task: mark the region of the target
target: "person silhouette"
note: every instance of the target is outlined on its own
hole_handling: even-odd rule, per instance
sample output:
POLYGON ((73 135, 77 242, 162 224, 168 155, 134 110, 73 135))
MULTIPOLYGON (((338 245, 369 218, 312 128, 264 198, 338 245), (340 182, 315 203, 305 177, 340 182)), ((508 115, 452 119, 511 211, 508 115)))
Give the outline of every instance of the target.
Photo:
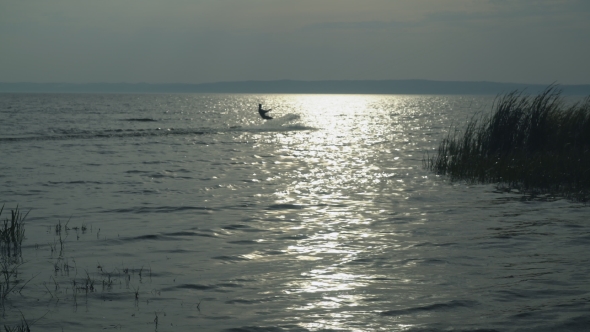
POLYGON ((259 111, 260 116, 264 119, 268 120, 273 119, 273 118, 265 114, 271 111, 271 109, 265 110, 262 109, 262 104, 259 104, 258 113, 259 111))

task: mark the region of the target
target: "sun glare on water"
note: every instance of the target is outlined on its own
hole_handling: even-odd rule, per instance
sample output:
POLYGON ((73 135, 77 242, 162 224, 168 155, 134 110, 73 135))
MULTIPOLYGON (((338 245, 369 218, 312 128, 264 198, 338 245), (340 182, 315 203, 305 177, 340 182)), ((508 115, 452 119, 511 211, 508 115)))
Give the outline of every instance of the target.
POLYGON ((279 142, 274 141, 275 154, 281 156, 280 161, 273 165, 269 173, 281 178, 286 185, 275 191, 273 199, 277 208, 265 211, 264 219, 288 221, 269 226, 273 231, 290 234, 297 233, 306 234, 284 250, 293 266, 299 266, 299 275, 293 278, 286 278, 281 287, 287 296, 303 297, 308 300, 293 305, 290 310, 316 312, 337 310, 341 313, 326 320, 317 320, 310 328, 341 328, 349 323, 357 313, 347 313, 350 308, 360 306, 365 298, 363 294, 365 289, 377 286, 375 281, 385 277, 369 269, 360 273, 352 264, 369 253, 396 251, 396 242, 384 243, 383 234, 374 231, 371 226, 381 212, 378 202, 382 199, 381 195, 391 196, 391 187, 399 187, 401 201, 404 182, 397 176, 404 172, 401 162, 411 154, 404 154, 406 149, 413 146, 391 111, 392 105, 399 101, 396 97, 373 95, 303 95, 295 97, 273 96, 267 103, 281 105, 275 108, 300 115, 301 124, 316 129, 301 133, 278 135, 279 142))

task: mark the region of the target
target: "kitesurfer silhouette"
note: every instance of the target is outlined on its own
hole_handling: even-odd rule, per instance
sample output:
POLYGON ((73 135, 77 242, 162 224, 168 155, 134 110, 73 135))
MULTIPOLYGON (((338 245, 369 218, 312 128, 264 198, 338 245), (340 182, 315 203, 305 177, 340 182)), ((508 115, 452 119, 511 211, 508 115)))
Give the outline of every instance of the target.
POLYGON ((260 116, 264 119, 268 120, 273 118, 265 114, 271 111, 271 109, 265 110, 262 109, 262 104, 259 104, 259 108, 258 109, 260 116))

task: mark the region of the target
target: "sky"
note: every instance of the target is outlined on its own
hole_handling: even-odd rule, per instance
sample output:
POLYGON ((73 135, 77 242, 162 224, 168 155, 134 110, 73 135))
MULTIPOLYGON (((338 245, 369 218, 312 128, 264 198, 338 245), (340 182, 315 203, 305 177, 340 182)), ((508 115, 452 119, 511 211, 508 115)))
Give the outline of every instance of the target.
POLYGON ((227 0, 0 0, 0 82, 129 83, 197 83, 254 80, 361 80, 416 79, 462 81, 484 81, 541 84, 590 84, 590 0, 227 0))

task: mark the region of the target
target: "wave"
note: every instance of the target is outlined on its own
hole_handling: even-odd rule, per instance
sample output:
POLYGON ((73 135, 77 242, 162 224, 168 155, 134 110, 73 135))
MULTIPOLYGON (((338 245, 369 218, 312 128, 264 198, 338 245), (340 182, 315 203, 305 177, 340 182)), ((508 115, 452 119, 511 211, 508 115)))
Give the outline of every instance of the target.
POLYGON ((299 116, 301 115, 290 113, 279 118, 275 118, 272 123, 276 124, 281 125, 288 123, 292 121, 298 120, 302 117, 299 116))
POLYGON ((297 114, 290 113, 283 116, 274 119, 269 121, 265 121, 262 125, 258 126, 248 127, 251 129, 269 129, 273 128, 276 129, 282 128, 283 129, 288 128, 292 129, 299 128, 310 129, 314 128, 307 127, 300 124, 291 124, 291 122, 298 120, 302 117, 297 114))
POLYGON ((129 118, 127 119, 123 119, 122 121, 140 122, 156 122, 157 120, 150 118, 129 118))
POLYGON ((287 131, 299 131, 314 130, 315 128, 297 124, 285 125, 298 118, 285 116, 272 123, 268 122, 260 126, 236 126, 224 128, 201 128, 197 129, 185 128, 180 129, 172 128, 136 129, 113 129, 89 131, 87 130, 63 130, 44 135, 20 136, 0 137, 0 142, 15 142, 38 141, 71 140, 86 139, 110 139, 123 138, 146 137, 184 136, 199 135, 209 135, 233 133, 237 132, 248 133, 280 132, 287 131))
POLYGON ((106 210, 102 212, 107 213, 137 213, 141 214, 146 213, 167 213, 187 211, 203 211, 206 213, 214 212, 214 208, 195 206, 167 206, 149 207, 145 207, 136 207, 116 209, 106 210))
POLYGON ((420 312, 429 312, 434 311, 449 310, 459 308, 471 308, 479 304, 478 302, 466 300, 454 300, 444 303, 436 303, 428 305, 398 309, 381 312, 381 316, 397 316, 413 314, 420 312))

